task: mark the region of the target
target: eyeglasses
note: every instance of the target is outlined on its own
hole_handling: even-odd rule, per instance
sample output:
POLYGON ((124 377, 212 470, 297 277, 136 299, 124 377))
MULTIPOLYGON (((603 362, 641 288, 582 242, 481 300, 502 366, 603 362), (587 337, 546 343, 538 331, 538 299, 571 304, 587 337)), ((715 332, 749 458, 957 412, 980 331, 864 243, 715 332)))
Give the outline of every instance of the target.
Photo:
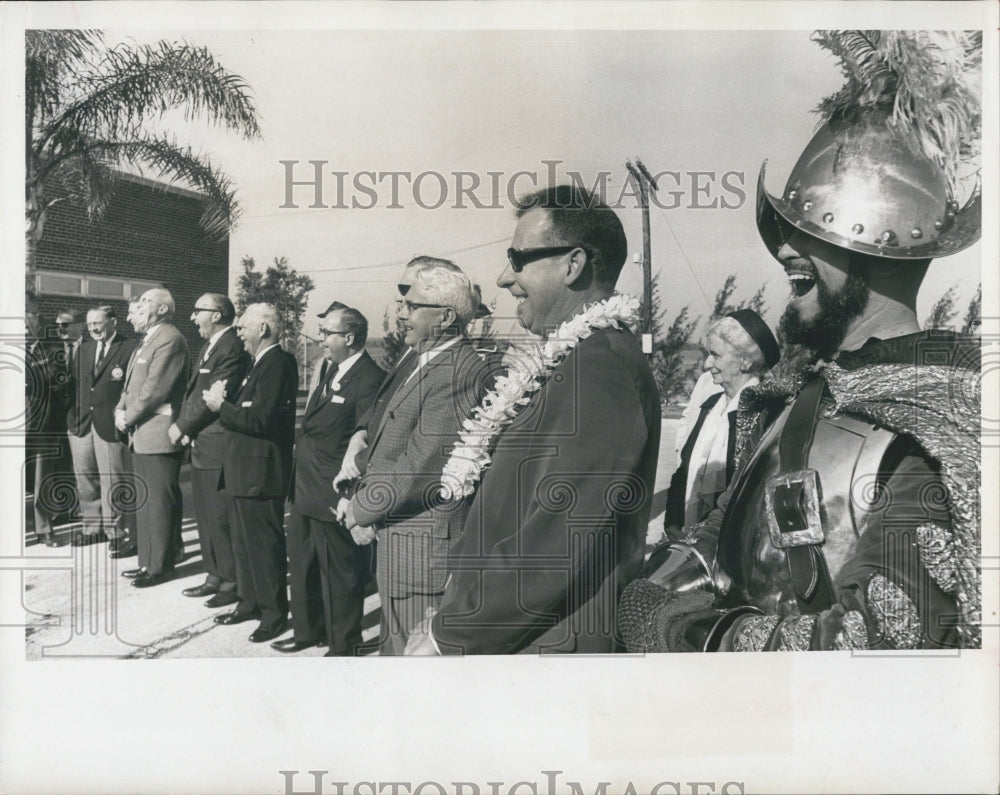
POLYGON ((415 310, 425 308, 444 309, 449 308, 441 305, 424 303, 416 303, 404 299, 404 300, 397 302, 400 307, 405 310, 408 315, 415 310))
POLYGON ((337 335, 346 336, 352 333, 352 332, 347 331, 327 330, 322 328, 317 331, 321 337, 325 338, 331 335, 337 335))
POLYGON ((204 307, 200 307, 194 306, 192 314, 203 311, 210 312, 214 312, 221 311, 215 308, 204 307))
POLYGON ((71 324, 67 322, 56 322, 55 325, 58 328, 68 328, 71 324))
POLYGON ((530 248, 521 250, 513 248, 507 248, 507 256, 511 269, 518 274, 526 264, 541 259, 557 255, 565 254, 583 246, 576 245, 565 245, 563 246, 530 248))

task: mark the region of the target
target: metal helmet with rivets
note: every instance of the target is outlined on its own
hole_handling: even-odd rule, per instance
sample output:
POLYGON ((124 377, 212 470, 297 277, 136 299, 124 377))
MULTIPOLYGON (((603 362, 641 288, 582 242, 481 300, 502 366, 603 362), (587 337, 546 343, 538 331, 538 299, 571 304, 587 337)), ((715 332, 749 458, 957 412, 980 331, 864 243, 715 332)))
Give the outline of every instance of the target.
POLYGON ((836 57, 847 80, 839 92, 824 99, 816 110, 825 121, 800 156, 781 195, 771 195, 765 187, 766 161, 760 169, 757 194, 757 222, 761 237, 774 256, 795 228, 850 251, 899 260, 921 260, 955 254, 978 241, 981 230, 981 207, 978 177, 971 192, 967 187, 971 169, 975 169, 981 130, 981 34, 974 31, 919 31, 841 30, 814 32, 812 39, 836 57))
POLYGON ((799 158, 780 197, 770 194, 765 187, 766 161, 761 166, 757 191, 757 225, 763 241, 774 256, 795 228, 841 247, 866 254, 895 259, 925 259, 951 255, 974 244, 981 235, 980 193, 978 188, 961 209, 950 193, 944 171, 932 161, 916 153, 885 124, 862 123, 834 129, 829 122, 818 131, 799 158))

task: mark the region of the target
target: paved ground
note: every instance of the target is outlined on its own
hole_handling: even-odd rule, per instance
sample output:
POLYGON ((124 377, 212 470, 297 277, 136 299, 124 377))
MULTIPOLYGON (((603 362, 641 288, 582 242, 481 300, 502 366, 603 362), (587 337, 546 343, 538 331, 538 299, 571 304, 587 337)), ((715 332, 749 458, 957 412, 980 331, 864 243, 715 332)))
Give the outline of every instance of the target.
MULTIPOLYGON (((66 657, 125 658, 214 658, 285 656, 270 649, 269 644, 252 644, 246 639, 256 626, 253 621, 230 627, 215 624, 212 617, 231 608, 212 610, 204 607, 204 600, 182 597, 181 590, 201 583, 204 578, 187 472, 181 472, 185 514, 183 533, 186 557, 178 567, 176 580, 152 588, 136 590, 119 573, 136 565, 136 559, 109 560, 106 543, 78 549, 68 545, 74 525, 64 525, 57 529, 64 546, 51 549, 28 540, 27 556, 52 562, 50 568, 26 571, 23 576, 23 605, 26 612, 26 655, 29 660, 66 657)), ((676 421, 665 419, 648 542, 656 540, 662 520, 666 490, 674 465, 673 438, 676 421)), ((364 638, 369 641, 377 634, 379 603, 377 594, 370 594, 365 602, 364 638)), ((323 656, 324 648, 312 648, 294 656, 323 656)))

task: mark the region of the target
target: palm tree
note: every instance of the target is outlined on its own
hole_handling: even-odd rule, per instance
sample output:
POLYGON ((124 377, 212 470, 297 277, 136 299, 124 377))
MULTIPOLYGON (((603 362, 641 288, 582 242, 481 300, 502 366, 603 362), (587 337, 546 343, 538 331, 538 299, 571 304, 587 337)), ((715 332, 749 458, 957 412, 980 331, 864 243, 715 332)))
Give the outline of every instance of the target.
POLYGON ((237 219, 239 211, 231 181, 204 156, 177 142, 176 138, 155 128, 168 112, 180 109, 186 121, 198 117, 241 133, 246 138, 260 137, 256 111, 245 80, 221 67, 206 48, 163 41, 155 45, 118 45, 107 49, 101 31, 73 30, 30 30, 26 32, 26 228, 28 269, 33 266, 35 248, 43 234, 47 209, 67 199, 83 202, 91 219, 100 216, 110 200, 115 180, 114 167, 148 168, 163 178, 184 183, 204 195, 202 226, 210 235, 222 237, 237 219))

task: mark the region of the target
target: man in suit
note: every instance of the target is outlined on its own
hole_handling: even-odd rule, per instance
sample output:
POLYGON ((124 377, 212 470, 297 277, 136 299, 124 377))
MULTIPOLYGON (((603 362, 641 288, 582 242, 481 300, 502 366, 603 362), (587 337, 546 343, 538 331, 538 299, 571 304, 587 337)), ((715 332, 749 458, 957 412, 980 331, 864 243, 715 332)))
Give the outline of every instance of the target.
POLYGON ((49 547, 58 547, 59 543, 53 528, 54 499, 48 494, 55 486, 52 477, 57 459, 57 448, 50 443, 50 434, 59 394, 59 367, 53 354, 41 339, 42 325, 38 312, 37 299, 33 292, 25 291, 25 450, 26 464, 30 464, 32 501, 32 516, 36 538, 49 547))
POLYGON ((235 316, 235 309, 231 300, 224 295, 207 292, 196 301, 191 317, 205 343, 199 354, 197 367, 189 379, 180 413, 168 431, 171 442, 191 447, 191 478, 200 546, 207 577, 203 584, 183 590, 183 595, 197 598, 209 596, 206 607, 221 607, 236 603, 236 573, 227 500, 219 488, 223 459, 224 431, 218 420, 218 414, 207 407, 201 394, 216 381, 224 381, 228 397, 234 395, 250 364, 250 358, 232 326, 235 316))
POLYGON ((114 411, 121 397, 129 362, 138 342, 118 331, 114 307, 105 305, 87 311, 86 321, 90 339, 81 346, 73 362, 72 379, 75 389, 67 417, 67 427, 84 527, 73 539, 74 546, 86 546, 110 538, 109 553, 113 558, 135 553, 135 508, 126 504, 136 485, 131 480, 131 463, 123 435, 115 426, 114 411))
POLYGON ((116 409, 116 428, 129 433, 133 468, 140 491, 137 509, 138 567, 122 572, 138 589, 153 586, 172 579, 175 563, 183 554, 181 531, 183 503, 178 479, 184 450, 170 440, 168 431, 183 401, 189 366, 189 350, 183 336, 171 323, 175 309, 173 296, 165 289, 155 288, 145 292, 140 299, 133 322, 144 335, 128 366, 124 388, 116 409))
POLYGON ((496 282, 515 296, 519 321, 526 329, 547 340, 542 360, 550 363, 543 372, 524 364, 527 403, 493 439, 492 463, 482 476, 460 538, 451 551, 452 575, 437 613, 423 621, 406 649, 408 654, 482 654, 560 652, 603 653, 615 651, 614 620, 619 591, 641 568, 659 443, 660 409, 655 381, 630 325, 637 320, 638 303, 613 293, 627 250, 625 233, 614 211, 587 191, 573 186, 558 186, 533 193, 521 201, 507 266, 496 282))
POLYGON ((381 391, 393 387, 394 393, 372 414, 367 469, 355 495, 346 506, 346 523, 360 543, 378 537, 377 578, 382 605, 381 654, 402 654, 410 629, 418 623, 427 608, 437 604, 446 579, 448 545, 461 529, 463 506, 440 506, 436 498, 444 464, 457 438, 463 420, 482 397, 488 370, 464 332, 477 306, 471 281, 451 263, 423 257, 423 263, 411 269, 412 280, 402 302, 406 332, 405 341, 414 351, 404 369, 387 378, 381 391))
POLYGON ((216 616, 215 622, 228 626, 259 618, 259 625, 249 638, 254 644, 273 640, 286 630, 288 615, 286 549, 283 527, 284 501, 290 483, 298 376, 296 359, 278 346, 282 333, 281 319, 273 305, 262 303, 249 305, 235 323, 236 331, 254 362, 231 402, 225 398, 226 386, 219 380, 202 394, 209 411, 218 412, 225 435, 221 483, 229 500, 229 518, 234 541, 238 602, 233 612, 216 616))
POLYGON ((332 485, 360 416, 367 412, 385 375, 365 350, 369 323, 360 312, 336 301, 320 315, 319 334, 324 338, 327 354, 322 365, 315 370, 296 448, 290 497, 293 503, 287 534, 293 637, 273 643, 271 647, 282 652, 294 652, 316 645, 325 637, 329 647, 328 656, 353 656, 362 642, 361 629, 365 588, 371 573, 371 545, 356 545, 349 530, 335 518, 340 495, 332 485))

